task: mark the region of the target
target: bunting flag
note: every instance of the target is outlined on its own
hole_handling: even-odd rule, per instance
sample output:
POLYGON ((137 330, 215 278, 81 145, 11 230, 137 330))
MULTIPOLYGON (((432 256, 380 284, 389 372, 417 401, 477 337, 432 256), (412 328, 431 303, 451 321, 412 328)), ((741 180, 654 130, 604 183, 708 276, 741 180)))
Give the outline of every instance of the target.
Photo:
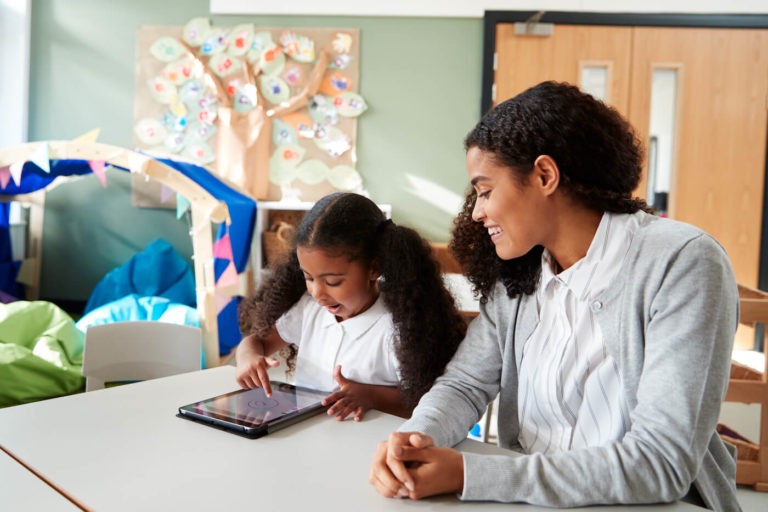
POLYGON ((190 204, 188 200, 183 196, 181 194, 177 194, 176 200, 177 204, 176 213, 177 219, 180 219, 189 208, 190 204))
POLYGON ((161 184, 160 195, 160 199, 162 203, 166 203, 173 195, 174 194, 174 190, 164 184, 161 184))
POLYGON ((106 161, 100 160, 89 160, 88 163, 92 171, 97 177, 100 181, 103 188, 107 187, 105 172, 106 161))
POLYGON ((214 294, 215 298, 217 317, 221 312, 222 310, 226 308, 226 307, 232 299, 233 297, 221 294, 217 291, 214 294))
POLYGON ((9 168, 11 176, 16 185, 20 187, 21 181, 21 175, 23 167, 25 163, 24 161, 19 161, 11 164, 9 168))
POLYGON ((233 262, 230 262, 222 274, 221 274, 216 282, 216 287, 222 288, 227 286, 236 285, 238 282, 238 275, 233 262))
POLYGON ((97 140, 100 133, 100 128, 96 128, 77 137, 71 140, 78 142, 88 142, 95 143, 97 140))
POLYGON ((0 167, 0 188, 5 189, 11 179, 11 175, 9 167, 0 167))
POLYGON ((233 261, 233 255, 231 241, 228 233, 215 241, 213 249, 213 257, 233 261))
POLYGON ((30 286, 35 285, 34 270, 33 259, 24 259, 21 263, 16 279, 18 283, 30 286))
POLYGON ((32 152, 31 156, 29 157, 29 161, 33 163, 42 170, 47 173, 50 173, 50 160, 48 142, 43 142, 38 144, 32 152))

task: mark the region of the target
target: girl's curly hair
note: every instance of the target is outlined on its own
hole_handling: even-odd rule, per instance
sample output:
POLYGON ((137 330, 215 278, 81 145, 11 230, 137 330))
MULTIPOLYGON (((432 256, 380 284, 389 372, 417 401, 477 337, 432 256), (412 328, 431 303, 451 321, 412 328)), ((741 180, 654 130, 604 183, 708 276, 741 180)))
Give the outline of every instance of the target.
MULTIPOLYGON (((560 189, 590 209, 601 212, 633 213, 639 210, 653 212, 645 201, 632 195, 642 176, 642 145, 629 124, 616 110, 569 84, 549 81, 541 83, 502 103, 487 113, 465 138, 465 149, 477 148, 510 171, 521 183, 533 169, 536 157, 547 154, 556 162, 560 173, 560 189)), ((483 303, 487 300, 496 280, 503 282, 509 297, 533 293, 540 275, 542 247, 538 246, 522 257, 505 261, 497 257, 494 246, 482 225, 471 218, 477 197, 473 189, 467 193, 461 212, 455 219, 450 247, 483 303)))
POLYGON ((253 297, 243 301, 239 312, 242 331, 264 336, 271 330, 278 318, 293 306, 307 290, 296 252, 297 247, 310 247, 343 254, 352 261, 360 261, 369 266, 376 265, 381 275, 379 285, 385 304, 392 315, 395 331, 395 353, 400 365, 400 387, 406 406, 413 407, 438 377, 454 354, 466 331, 466 325, 442 279, 440 270, 429 244, 414 230, 393 224, 370 199, 354 193, 335 193, 320 199, 303 218, 297 229, 289 257, 271 268, 271 273, 253 297))

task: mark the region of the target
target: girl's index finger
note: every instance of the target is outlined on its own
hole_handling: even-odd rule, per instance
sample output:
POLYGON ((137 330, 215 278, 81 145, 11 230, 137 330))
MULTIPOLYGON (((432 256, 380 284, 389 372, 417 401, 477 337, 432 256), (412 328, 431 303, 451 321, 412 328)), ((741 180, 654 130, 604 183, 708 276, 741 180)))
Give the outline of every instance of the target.
POLYGON ((269 375, 263 367, 259 367, 257 370, 257 376, 260 383, 263 388, 265 393, 267 397, 271 397, 272 393, 271 384, 269 377, 269 375))

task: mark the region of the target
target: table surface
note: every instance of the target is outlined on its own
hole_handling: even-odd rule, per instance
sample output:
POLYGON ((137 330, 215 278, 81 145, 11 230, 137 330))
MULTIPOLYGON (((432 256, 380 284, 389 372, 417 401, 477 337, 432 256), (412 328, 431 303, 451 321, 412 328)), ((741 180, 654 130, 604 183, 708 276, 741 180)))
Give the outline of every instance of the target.
MULTIPOLYGON (((0 445, 87 507, 96 510, 215 510, 259 507, 264 510, 294 510, 375 511, 468 509, 488 511, 551 510, 526 505, 461 503, 453 494, 420 501, 389 499, 379 496, 368 482, 369 467, 376 444, 399 426, 402 419, 371 410, 361 422, 341 422, 322 414, 259 439, 248 439, 174 416, 179 406, 235 390, 234 367, 225 366, 197 372, 0 409, 0 445)), ((0 509, 15 510, 29 492, 14 485, 7 494, 4 480, 0 509)), ((667 510, 698 510, 686 504, 631 507, 632 512, 667 510)), ((469 440, 460 445, 461 450, 498 453, 501 448, 469 440)), ((50 510, 42 505, 50 496, 40 495, 40 509, 50 510)), ((604 507, 600 510, 629 510, 624 507, 604 507)))
POLYGON ((43 510, 47 512, 76 511, 80 509, 58 492, 6 453, 0 449, 0 484, 3 490, 0 494, 0 510, 9 511, 26 511, 43 510))

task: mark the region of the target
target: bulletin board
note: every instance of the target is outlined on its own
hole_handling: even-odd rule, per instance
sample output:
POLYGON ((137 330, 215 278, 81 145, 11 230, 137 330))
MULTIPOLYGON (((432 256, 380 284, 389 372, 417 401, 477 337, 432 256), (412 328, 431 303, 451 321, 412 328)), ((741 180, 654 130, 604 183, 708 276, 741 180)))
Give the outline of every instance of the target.
MULTIPOLYGON (((369 107, 359 92, 359 33, 357 29, 258 27, 248 23, 232 27, 214 27, 206 18, 195 18, 182 27, 140 27, 137 32, 137 62, 133 134, 135 147, 149 154, 188 161, 205 167, 218 176, 234 184, 256 199, 313 201, 333 191, 341 190, 365 193, 360 175, 357 171, 355 149, 357 120, 369 107)), ((162 207, 158 190, 151 189, 154 184, 133 180, 133 202, 139 206, 162 207)))

